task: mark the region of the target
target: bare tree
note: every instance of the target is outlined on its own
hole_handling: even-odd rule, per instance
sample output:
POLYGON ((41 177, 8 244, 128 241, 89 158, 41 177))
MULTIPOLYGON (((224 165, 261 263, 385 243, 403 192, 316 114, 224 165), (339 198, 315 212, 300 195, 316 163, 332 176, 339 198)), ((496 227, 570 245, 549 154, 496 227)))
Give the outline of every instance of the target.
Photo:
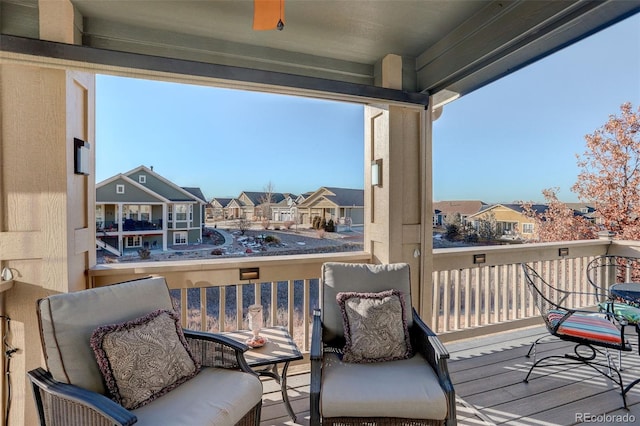
POLYGON ((247 219, 245 217, 241 217, 237 219, 237 226, 241 233, 241 235, 244 235, 246 231, 250 228, 251 222, 247 219))
POLYGON ((271 206, 273 202, 274 186, 270 180, 263 189, 263 194, 259 199, 261 210, 261 214, 263 219, 271 220, 271 206))

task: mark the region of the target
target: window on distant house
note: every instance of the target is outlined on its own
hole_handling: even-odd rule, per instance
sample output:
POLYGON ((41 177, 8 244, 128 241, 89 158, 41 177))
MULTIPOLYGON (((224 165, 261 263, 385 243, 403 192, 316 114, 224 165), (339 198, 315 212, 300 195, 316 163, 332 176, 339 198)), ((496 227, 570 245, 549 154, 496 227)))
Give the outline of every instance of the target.
POLYGON ((175 216, 175 220, 178 221, 187 221, 187 215, 189 210, 189 206, 186 204, 177 204, 174 206, 175 216))
POLYGON ((534 225, 535 224, 529 223, 524 223, 522 226, 522 230, 523 234, 531 234, 533 233, 534 225))
POLYGON ((125 238, 125 247, 129 248, 140 247, 142 246, 142 237, 140 236, 129 236, 125 238))
POLYGON ((183 245, 187 244, 187 232, 175 232, 174 235, 174 245, 183 245))
POLYGON ((151 220, 151 205, 140 205, 139 208, 140 208, 139 213, 139 220, 143 221, 147 221, 150 222, 151 220))
POLYGON ((128 219, 139 221, 151 221, 151 205, 135 205, 130 204, 126 205, 123 205, 123 218, 128 219))
POLYGON ((124 205, 123 208, 123 216, 127 219, 138 220, 139 209, 139 205, 124 205))
POLYGON ((104 226, 104 205, 96 205, 96 214, 95 212, 96 218, 96 225, 97 229, 102 229, 104 226))
POLYGON ((146 175, 139 175, 139 183, 144 184, 146 183, 146 175))
POLYGON ((168 206, 168 221, 172 221, 173 219, 173 207, 170 203, 168 206))
POLYGON ((125 192, 125 186, 122 184, 117 184, 116 187, 116 193, 119 194, 124 194, 125 192))

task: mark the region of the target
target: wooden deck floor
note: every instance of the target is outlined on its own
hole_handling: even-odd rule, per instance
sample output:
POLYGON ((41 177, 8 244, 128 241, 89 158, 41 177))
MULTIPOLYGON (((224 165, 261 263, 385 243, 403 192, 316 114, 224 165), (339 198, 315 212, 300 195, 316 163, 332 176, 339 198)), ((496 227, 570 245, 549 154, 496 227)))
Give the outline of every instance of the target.
MULTIPOLYGON (((449 368, 458 398, 458 425, 581 425, 640 424, 640 384, 627 394, 628 410, 623 409, 620 392, 611 381, 585 366, 540 367, 535 369, 528 383, 522 383, 532 360, 524 357, 532 341, 546 334, 543 328, 537 327, 523 330, 453 343, 446 345, 451 354, 449 368)), ((264 382, 265 391, 261 425, 309 425, 309 373, 303 373, 289 376, 289 396, 297 416, 295 423, 288 417, 277 385, 271 379, 264 382)), ((634 351, 623 354, 623 380, 627 384, 640 376, 640 357, 637 350, 635 333, 629 329, 634 351)), ((538 347, 538 358, 551 353, 562 354, 573 351, 573 346, 564 342, 550 340, 538 347)))

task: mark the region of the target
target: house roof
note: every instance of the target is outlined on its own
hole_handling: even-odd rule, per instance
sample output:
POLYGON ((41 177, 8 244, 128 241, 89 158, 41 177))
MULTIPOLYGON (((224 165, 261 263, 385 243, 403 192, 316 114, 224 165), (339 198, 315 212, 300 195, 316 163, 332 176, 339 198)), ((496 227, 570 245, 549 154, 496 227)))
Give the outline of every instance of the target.
POLYGON ((433 205, 434 210, 439 210, 442 214, 446 215, 458 213, 462 215, 470 215, 476 213, 486 206, 488 205, 482 201, 478 200, 450 200, 446 201, 442 201, 434 202, 433 205))
MULTIPOLYGON (((499 203, 495 204, 489 205, 474 214, 470 215, 470 217, 478 216, 496 208, 501 207, 507 208, 519 213, 524 214, 524 209, 521 204, 512 203, 504 204, 499 203)), ((548 207, 546 204, 533 204, 530 208, 538 214, 542 214, 547 211, 548 207)))
POLYGON ((130 185, 145 193, 161 202, 170 203, 168 202, 172 201, 155 192, 145 186, 130 178, 124 174, 120 173, 102 181, 96 184, 96 202, 104 203, 105 202, 119 202, 120 197, 116 194, 112 194, 106 195, 101 189, 112 183, 122 182, 122 183, 130 185))
POLYGON ((215 198, 212 198, 211 202, 212 204, 215 200, 216 201, 223 207, 225 207, 234 199, 229 197, 228 198, 214 197, 215 198))
MULTIPOLYGON (((240 194, 246 195, 253 204, 255 206, 262 204, 267 197, 267 192, 262 192, 244 191, 240 194)), ((277 203, 281 201, 285 198, 285 195, 281 193, 277 193, 273 192, 275 193, 271 193, 271 203, 277 203)))
POLYGON ((337 206, 342 207, 364 207, 364 190, 362 189, 339 188, 335 187, 322 187, 307 197, 301 204, 302 207, 316 204, 319 200, 324 199, 337 206))
POLYGON ((191 202, 196 201, 205 204, 206 200, 199 188, 184 188, 179 186, 145 166, 141 165, 127 172, 118 174, 95 185, 97 189, 117 179, 125 178, 129 184, 135 184, 136 187, 143 188, 149 193, 161 198, 167 202, 191 202), (148 183, 140 183, 130 177, 141 172, 154 177, 165 186, 150 188, 148 183), (199 196, 189 191, 193 190, 196 194, 199 193, 199 196))
POLYGON ((199 187, 182 187, 182 189, 183 189, 199 199, 201 201, 206 204, 206 198, 199 187))
POLYGON ((334 195, 328 194, 323 195, 327 198, 330 199, 340 206, 364 206, 364 189, 352 189, 344 188, 328 187, 324 187, 334 195))
POLYGON ((566 206, 574 210, 578 214, 590 218, 595 217, 597 213, 596 209, 593 205, 584 203, 566 203, 566 206), (582 210, 587 210, 585 211, 582 210))

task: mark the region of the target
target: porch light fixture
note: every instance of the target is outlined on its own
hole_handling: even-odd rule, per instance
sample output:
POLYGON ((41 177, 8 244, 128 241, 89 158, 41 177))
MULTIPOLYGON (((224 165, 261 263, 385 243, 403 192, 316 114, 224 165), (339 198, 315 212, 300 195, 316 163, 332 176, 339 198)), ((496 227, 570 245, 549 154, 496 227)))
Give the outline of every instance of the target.
POLYGON ((239 279, 242 280, 254 280, 259 279, 259 268, 257 267, 253 267, 251 268, 240 268, 239 271, 239 279))
POLYGON ((6 267, 2 269, 1 276, 2 281, 11 281, 13 278, 13 274, 10 268, 6 267))
POLYGON ((474 254, 473 257, 473 263, 476 264, 482 264, 486 262, 486 255, 484 254, 474 254))
POLYGON ((82 175, 89 175, 90 167, 89 165, 90 161, 90 144, 87 142, 77 138, 74 138, 74 173, 82 175))
POLYGON ((378 159, 371 162, 371 185, 381 187, 382 185, 382 159, 378 159))
POLYGON ((558 254, 560 257, 564 257, 569 255, 569 249, 567 248, 559 248, 558 253, 558 254))

